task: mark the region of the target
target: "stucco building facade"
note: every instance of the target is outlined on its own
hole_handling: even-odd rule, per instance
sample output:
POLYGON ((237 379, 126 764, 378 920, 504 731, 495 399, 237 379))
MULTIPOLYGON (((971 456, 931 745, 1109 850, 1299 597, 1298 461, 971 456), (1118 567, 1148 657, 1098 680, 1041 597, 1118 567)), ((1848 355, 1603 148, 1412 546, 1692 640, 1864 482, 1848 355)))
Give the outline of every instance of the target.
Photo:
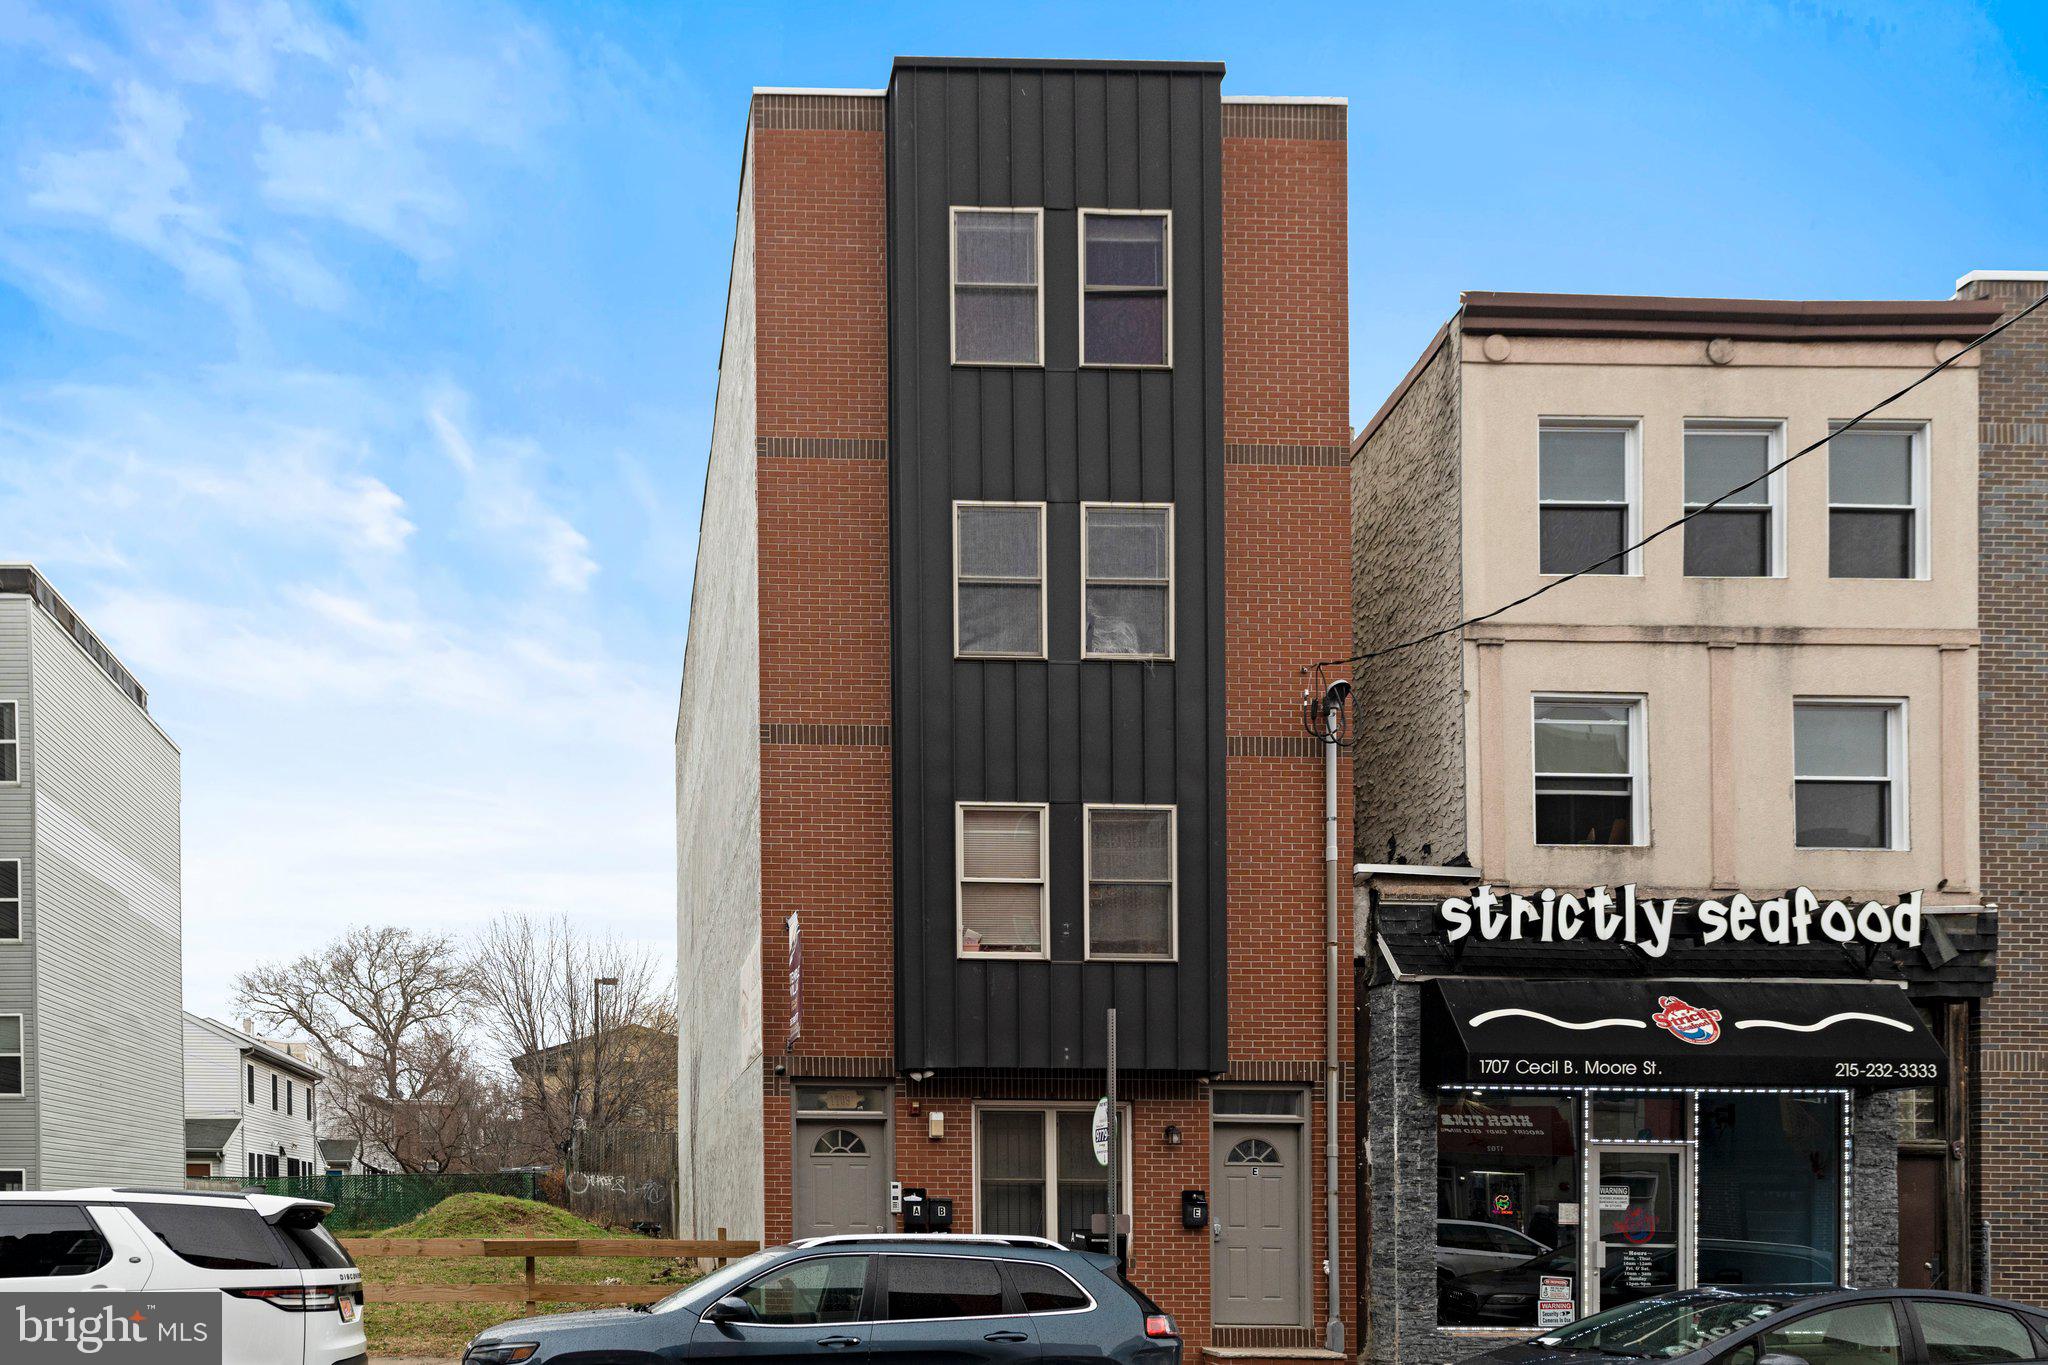
POLYGON ((1986 906, 1979 831, 1978 355, 1970 354, 1850 432, 1843 426, 1996 322, 1997 309, 1973 301, 1832 303, 1471 293, 1353 445, 1355 645, 1363 656, 1468 618, 1487 618, 1358 667, 1356 881, 1367 1160, 1359 1184, 1368 1263, 1366 1350, 1376 1361, 1435 1361, 1671 1285, 1817 1279, 1967 1285, 1968 1202, 1900 1203, 1969 1180, 1970 1029, 1992 985, 1997 916, 1986 906), (1691 511, 1699 515, 1637 549, 1640 538, 1691 511))

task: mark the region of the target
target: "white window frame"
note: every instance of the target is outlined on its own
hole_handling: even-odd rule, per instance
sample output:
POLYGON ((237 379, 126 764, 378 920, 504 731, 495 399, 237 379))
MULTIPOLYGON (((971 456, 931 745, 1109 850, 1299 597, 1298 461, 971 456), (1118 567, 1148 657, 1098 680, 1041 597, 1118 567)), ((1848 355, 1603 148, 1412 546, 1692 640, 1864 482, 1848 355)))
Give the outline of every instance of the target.
MULTIPOLYGON (((1769 522, 1767 545, 1768 568, 1764 578, 1783 579, 1787 574, 1788 556, 1786 534, 1787 513, 1786 470, 1774 468, 1783 460, 1785 426, 1783 420, 1728 418, 1687 418, 1684 423, 1681 444, 1681 462, 1687 457, 1685 440, 1695 433, 1761 434, 1767 437, 1766 466, 1773 469, 1765 481, 1769 522)), ((1687 500, 1682 507, 1688 513, 1703 505, 1687 500)), ((1686 574, 1689 578, 1717 578, 1726 576, 1686 574)), ((1681 491, 1683 495, 1685 469, 1681 467, 1681 491)), ((1754 507, 1753 504, 1720 504, 1724 506, 1754 507)), ((1745 580, 1754 576, 1742 575, 1745 580)))
POLYGON ((10 866, 14 867, 16 894, 11 897, 0 897, 0 905, 13 903, 17 932, 11 936, 0 935, 0 943, 18 943, 24 941, 25 919, 26 887, 24 883, 21 860, 13 858, 0 859, 0 866, 10 866))
POLYGON ((955 803, 955 831, 954 856, 956 903, 954 946, 957 958, 967 960, 1044 960, 1050 957, 1050 888, 1049 865, 1050 821, 1049 803, 985 801, 961 801, 955 803), (964 889, 969 880, 981 884, 1030 885, 1030 879, 979 877, 969 878, 964 871, 964 817, 970 811, 1036 811, 1039 817, 1039 913, 1040 947, 1037 952, 1005 952, 980 950, 970 953, 964 949, 964 889))
MULTIPOLYGON (((1044 1125, 1045 1185, 1044 1225, 1054 1240, 1061 1239, 1056 1225, 1058 1202, 1057 1157, 1057 1114, 1064 1113, 1092 1114, 1095 1106, 1090 1102, 982 1101, 973 1103, 971 1115, 972 1146, 971 1161, 973 1231, 979 1233, 984 1201, 981 1197, 981 1116, 989 1111, 1042 1112, 1044 1125)), ((1118 1132, 1124 1172, 1132 1174, 1134 1159, 1132 1108, 1128 1102, 1118 1102, 1118 1132)), ((1128 1217, 1133 1214, 1133 1180, 1128 1178, 1119 1181, 1121 1213, 1128 1217)))
POLYGON ((1048 659, 1048 611, 1047 504, 1042 501, 954 500, 952 513, 953 533, 952 577, 953 619, 953 652, 956 659, 1048 659), (970 581, 979 582, 1020 584, 1034 580, 1038 587, 1039 613, 1039 646, 1036 652, 963 652, 960 635, 961 535, 961 513, 964 508, 1033 509, 1037 516, 1039 570, 1035 580, 976 576, 970 581))
POLYGON ((1178 814, 1176 805, 1152 803, 1094 803, 1082 805, 1083 853, 1083 899, 1084 957, 1091 961, 1117 961, 1168 962, 1177 961, 1178 936, 1178 814), (1168 814, 1169 863, 1168 950, 1164 955, 1103 953, 1095 951, 1092 941, 1092 876, 1093 816, 1097 811, 1162 811, 1168 814))
MULTIPOLYGON (((1835 503, 1830 482, 1828 494, 1830 549, 1831 554, 1832 513, 1837 510, 1911 511, 1913 521, 1911 572, 1903 578, 1863 578, 1838 580, 1855 582, 1924 581, 1931 577, 1930 535, 1930 491, 1929 424, 1924 421, 1862 421, 1855 424, 1855 431, 1909 435, 1909 473, 1911 504, 1881 504, 1835 503)), ((1849 428, 1846 419, 1830 422, 1829 456, 1832 460, 1832 437, 1849 428)))
POLYGON ((1793 712, 1791 768, 1793 777, 1792 844, 1797 851, 1826 851, 1860 853, 1878 853, 1910 850, 1908 737, 1909 733, 1908 699, 1899 697, 1799 695, 1793 698, 1793 712), (1876 779, 1865 777, 1810 777, 1799 774, 1797 756, 1798 713, 1801 707, 1853 707, 1886 711, 1886 782, 1888 786, 1888 811, 1889 843, 1873 847, 1800 844, 1797 811, 1797 789, 1802 782, 1868 782, 1876 779))
POLYGON ((1587 503, 1582 501, 1546 500, 1542 495, 1542 466, 1541 433, 1546 430, 1618 431, 1624 433, 1624 491, 1626 502, 1623 542, 1632 548, 1623 556, 1620 572, 1610 577, 1642 577, 1642 548, 1636 544, 1642 537, 1641 441, 1642 419, 1631 417, 1594 417, 1548 416, 1539 418, 1536 477, 1539 513, 1536 540, 1538 570, 1541 576, 1555 581, 1588 566, 1559 573, 1541 572, 1542 544, 1541 509, 1546 506, 1578 507, 1615 505, 1611 503, 1587 503))
MULTIPOLYGON (((1081 502, 1081 562, 1082 594, 1080 618, 1080 658, 1092 659, 1171 662, 1175 655, 1175 515, 1173 502, 1103 502, 1081 502), (1165 513, 1165 652, 1154 654, 1093 651, 1088 646, 1088 591, 1097 581, 1092 577, 1089 562, 1089 516, 1095 510, 1128 511, 1156 511, 1165 513)), ((1102 586, 1158 586, 1162 580, 1106 578, 1100 580, 1102 586)))
POLYGON ((1531 694, 1530 762, 1531 770, 1531 836, 1536 847, 1560 849, 1587 849, 1645 847, 1651 844, 1647 728, 1647 700, 1645 694, 1542 691, 1531 694), (1624 844, 1546 844, 1537 839, 1537 781, 1544 777, 1586 776, 1612 780, 1613 774, 1583 774, 1547 773, 1536 764, 1537 709, 1545 703, 1624 704, 1629 708, 1629 737, 1628 752, 1631 805, 1631 842, 1624 844))
POLYGON ((0 711, 11 712, 13 721, 12 728, 14 738, 0 740, 0 751, 11 751, 13 755, 15 776, 7 779, 0 779, 0 786, 16 786, 21 782, 20 749, 20 708, 18 700, 11 698, 0 698, 0 711))
POLYGON ((0 1192, 20 1192, 26 1190, 26 1171, 21 1168, 0 1168, 0 1192), (11 1186, 7 1183, 10 1176, 14 1180, 11 1186))
MULTIPOLYGON (((949 356, 951 365, 963 367, 1013 368, 1043 368, 1045 363, 1045 233, 1044 208, 1035 206, 954 205, 949 208, 948 227, 949 297, 949 356), (1031 361, 998 361, 962 359, 957 353, 957 299, 961 283, 958 276, 958 220, 964 214, 995 213, 1032 216, 1036 221, 1036 255, 1034 292, 1036 304, 1036 356, 1031 361)), ((983 287, 1010 288, 1021 290, 1023 286, 980 286, 969 284, 969 288, 983 287)))
POLYGON ((1078 339, 1077 362, 1081 368, 1137 370, 1171 370, 1174 361, 1173 214, 1171 209, 1125 209, 1101 207, 1088 207, 1077 210, 1077 317, 1078 339), (1087 282, 1087 220, 1093 216, 1112 217, 1120 216, 1162 218, 1165 222, 1162 267, 1164 302, 1164 360, 1158 363, 1092 362, 1087 360, 1086 327, 1086 300, 1089 293, 1154 292, 1151 286, 1089 286, 1087 282))
POLYGON ((0 1091, 0 1100, 25 1099, 27 1092, 28 1071, 27 1064, 27 1032, 25 1015, 17 1012, 0 1012, 0 1019, 12 1018, 16 1021, 19 1043, 18 1051, 10 1052, 0 1051, 0 1058, 15 1057, 21 1061, 21 1090, 12 1092, 0 1091))

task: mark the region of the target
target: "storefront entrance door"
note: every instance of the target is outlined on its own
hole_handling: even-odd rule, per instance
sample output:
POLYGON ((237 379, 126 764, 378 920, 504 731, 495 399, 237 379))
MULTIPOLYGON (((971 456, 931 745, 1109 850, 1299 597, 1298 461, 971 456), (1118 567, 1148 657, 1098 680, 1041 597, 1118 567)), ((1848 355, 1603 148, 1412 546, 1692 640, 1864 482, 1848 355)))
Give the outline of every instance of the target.
POLYGON ((1588 1293, 1582 1309, 1588 1313, 1659 1293, 1692 1286, 1694 1266, 1691 1151, 1685 1145, 1632 1144, 1592 1147, 1593 1197, 1588 1201, 1596 1212, 1596 1236, 1589 1241, 1588 1293))

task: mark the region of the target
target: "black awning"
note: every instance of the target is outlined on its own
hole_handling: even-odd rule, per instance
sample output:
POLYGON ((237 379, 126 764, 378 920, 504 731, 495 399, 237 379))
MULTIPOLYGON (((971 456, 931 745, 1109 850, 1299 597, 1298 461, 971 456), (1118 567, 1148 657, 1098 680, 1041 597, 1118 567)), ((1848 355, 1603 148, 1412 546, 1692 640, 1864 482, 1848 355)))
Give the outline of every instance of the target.
POLYGON ((1944 1055, 1903 989, 1891 984, 1854 982, 1443 979, 1432 982, 1425 996, 1424 1076, 1435 1085, 1499 1085, 1856 1088, 1893 1088, 1935 1083, 1944 1073, 1944 1055))

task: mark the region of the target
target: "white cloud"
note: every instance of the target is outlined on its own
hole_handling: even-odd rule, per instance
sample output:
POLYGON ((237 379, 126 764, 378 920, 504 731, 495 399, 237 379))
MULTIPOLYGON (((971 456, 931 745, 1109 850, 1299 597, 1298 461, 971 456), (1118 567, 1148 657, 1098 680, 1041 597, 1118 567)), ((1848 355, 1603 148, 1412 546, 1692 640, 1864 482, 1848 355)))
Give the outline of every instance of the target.
POLYGON ((257 4, 217 0, 211 9, 212 28, 191 22, 184 16, 145 12, 145 17, 163 19, 163 26, 146 40, 168 69, 185 81, 222 85, 252 96, 267 96, 274 90, 280 58, 303 57, 326 61, 335 57, 336 37, 323 25, 302 15, 285 0, 257 0, 257 4))
POLYGON ((272 546, 361 566, 402 554, 416 528, 403 498, 369 466, 378 441, 391 439, 377 405, 354 383, 320 375, 268 372, 257 374, 215 373, 209 380, 176 386, 71 385, 0 396, 0 494, 13 487, 21 503, 38 509, 32 521, 46 544, 122 542, 133 555, 200 535, 234 542, 244 553, 272 546))
POLYGON ((346 305, 350 296, 347 285, 324 266, 314 254, 301 243, 268 239, 257 244, 252 254, 252 262, 265 280, 302 305, 328 312, 340 312, 346 305))
POLYGON ((43 212, 86 218, 113 235, 154 254, 180 273, 189 289, 223 306, 238 323, 247 326, 254 316, 239 262, 232 253, 232 238, 209 209, 196 199, 189 169, 179 150, 189 121, 186 107, 176 95, 131 78, 120 82, 115 93, 113 143, 69 152, 45 152, 24 168, 28 205, 43 212))
POLYGON ((332 219, 381 239, 422 263, 440 262, 453 254, 456 232, 469 218, 469 206, 457 172, 457 149, 519 153, 539 127, 551 120, 558 79, 556 54, 542 35, 516 23, 496 32, 466 34, 459 44, 419 43, 376 54, 359 47, 347 60, 347 86, 330 123, 294 126, 273 119, 262 130, 257 161, 265 197, 287 212, 332 219))
POLYGON ((427 418, 445 454, 462 476, 466 491, 465 504, 473 520, 509 552, 535 561, 553 587, 581 592, 598 569, 587 538, 567 519, 547 505, 529 481, 529 469, 539 463, 538 451, 528 442, 495 441, 482 453, 464 432, 460 417, 466 402, 460 394, 447 394, 429 403, 427 418))

